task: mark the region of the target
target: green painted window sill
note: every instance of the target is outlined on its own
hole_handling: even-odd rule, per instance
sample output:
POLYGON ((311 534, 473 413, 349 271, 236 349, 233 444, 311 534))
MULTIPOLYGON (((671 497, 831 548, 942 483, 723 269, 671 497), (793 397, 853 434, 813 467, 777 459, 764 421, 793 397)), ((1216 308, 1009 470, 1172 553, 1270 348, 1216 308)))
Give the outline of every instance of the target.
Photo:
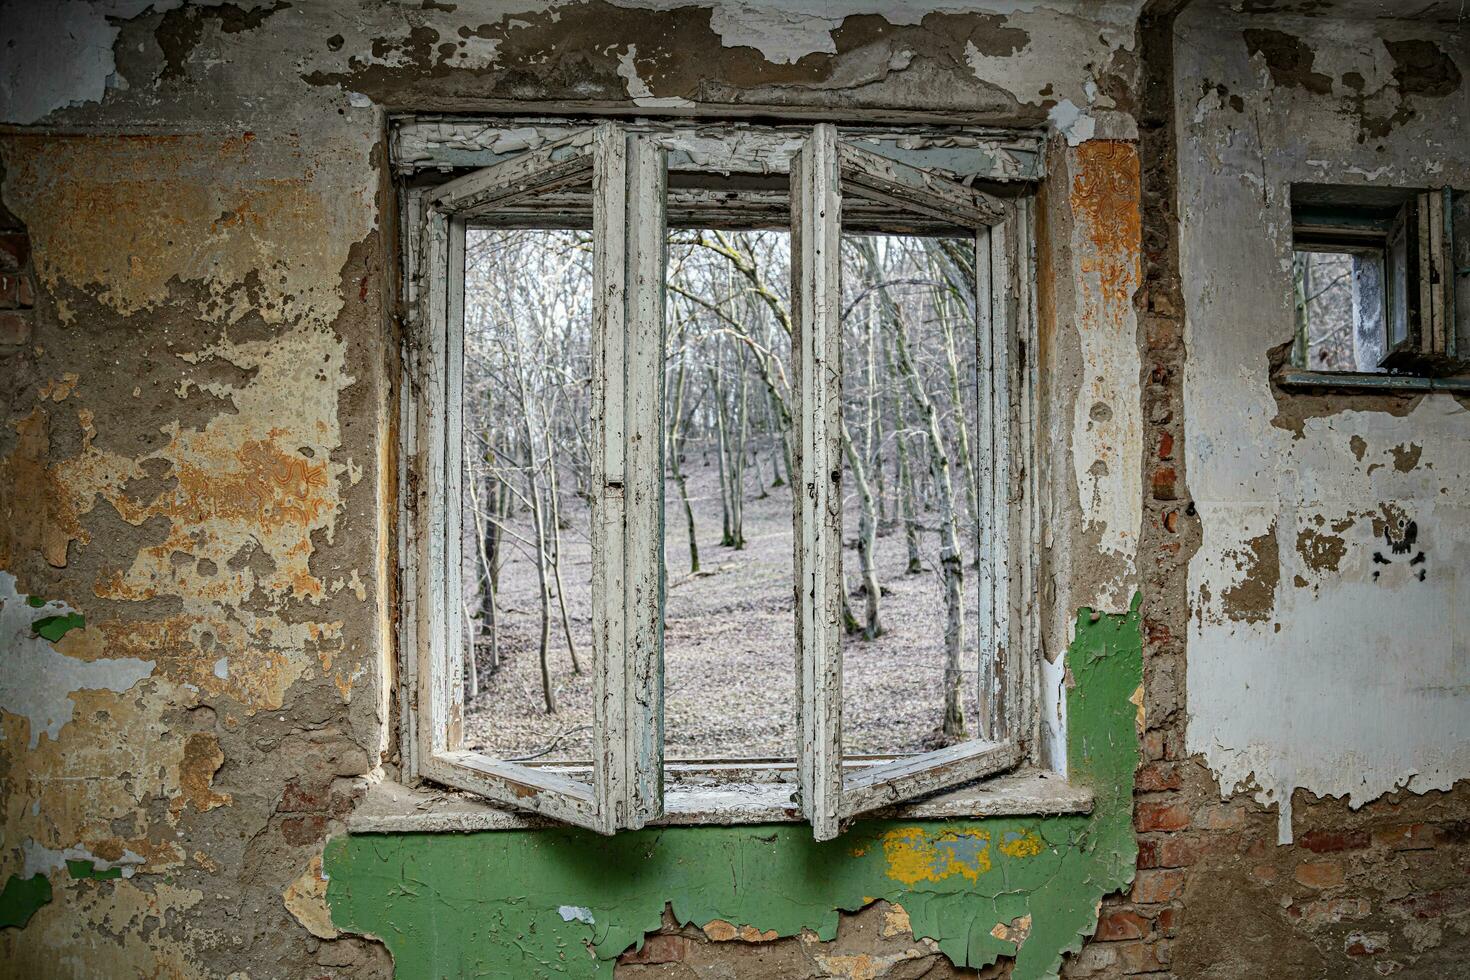
MULTIPOLYGON (((347 820, 349 833, 473 832, 559 826, 553 821, 495 806, 472 796, 433 786, 410 787, 383 780, 370 787, 362 803, 347 820)), ((1090 789, 1072 785, 1053 771, 1027 769, 919 800, 876 811, 866 816, 891 819, 947 819, 1010 816, 1042 816, 1091 813, 1094 798, 1090 789)), ((654 824, 663 826, 736 825, 803 822, 803 818, 791 803, 791 783, 765 782, 707 787, 680 787, 667 790, 664 816, 654 824)))

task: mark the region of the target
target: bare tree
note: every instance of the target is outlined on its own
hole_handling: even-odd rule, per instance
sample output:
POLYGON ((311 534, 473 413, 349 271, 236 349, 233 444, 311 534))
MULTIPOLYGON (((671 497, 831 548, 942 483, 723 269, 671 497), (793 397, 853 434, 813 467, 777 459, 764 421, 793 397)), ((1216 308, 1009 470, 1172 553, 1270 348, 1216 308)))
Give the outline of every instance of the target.
POLYGON ((861 239, 856 243, 872 282, 879 284, 880 305, 886 325, 892 333, 896 366, 910 400, 927 435, 930 475, 933 482, 939 522, 940 550, 939 556, 944 586, 946 607, 944 705, 942 732, 947 741, 961 741, 967 736, 961 697, 963 670, 961 665, 964 646, 963 564, 958 541, 957 516, 952 490, 949 454, 946 450, 937 410, 921 379, 910 346, 906 318, 898 303, 894 301, 875 247, 871 239, 861 239))

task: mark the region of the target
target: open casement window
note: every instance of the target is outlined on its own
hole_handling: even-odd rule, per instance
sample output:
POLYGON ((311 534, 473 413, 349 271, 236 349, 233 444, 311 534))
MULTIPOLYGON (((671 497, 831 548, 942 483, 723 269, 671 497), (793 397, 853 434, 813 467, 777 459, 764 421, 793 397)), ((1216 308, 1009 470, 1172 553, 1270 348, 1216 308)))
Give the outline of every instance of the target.
MULTIPOLYGON (((1020 268, 1029 249, 1023 209, 936 174, 873 153, 840 137, 834 125, 818 125, 791 164, 793 363, 797 430, 793 467, 798 668, 799 801, 819 840, 832 839, 853 816, 1012 769, 1026 757, 1032 737, 1023 706, 1030 668, 1019 584, 1031 555, 1016 548, 1027 520, 1022 506, 1034 468, 1025 462, 1030 400, 1018 327, 1028 294, 1020 268), (843 551, 842 280, 844 201, 885 206, 927 220, 937 219, 954 227, 974 249, 977 375, 979 488, 984 504, 977 531, 979 602, 960 619, 951 614, 946 630, 962 629, 975 617, 979 641, 970 646, 981 714, 974 738, 939 749, 866 765, 843 755, 843 551)), ((951 545, 944 545, 939 560, 959 581, 962 558, 951 545)))
POLYGON ((421 386, 414 429, 417 481, 410 494, 409 543, 418 549, 414 577, 404 588, 413 599, 416 645, 414 766, 416 774, 511 806, 605 833, 642 826, 662 812, 661 647, 662 446, 665 225, 664 214, 665 152, 655 141, 617 125, 604 124, 453 180, 424 195, 418 298, 422 325, 416 380, 421 386), (492 758, 460 747, 464 714, 461 576, 465 269, 466 231, 477 220, 548 195, 589 185, 592 235, 591 414, 590 418, 593 692, 592 761, 585 779, 492 758))
POLYGON ((1289 384, 1394 388, 1463 387, 1464 378, 1444 380, 1450 375, 1463 374, 1470 363, 1470 302, 1466 254, 1470 249, 1470 205, 1464 192, 1445 187, 1426 190, 1326 185, 1293 186, 1293 288, 1296 328, 1290 367, 1281 376, 1289 384))

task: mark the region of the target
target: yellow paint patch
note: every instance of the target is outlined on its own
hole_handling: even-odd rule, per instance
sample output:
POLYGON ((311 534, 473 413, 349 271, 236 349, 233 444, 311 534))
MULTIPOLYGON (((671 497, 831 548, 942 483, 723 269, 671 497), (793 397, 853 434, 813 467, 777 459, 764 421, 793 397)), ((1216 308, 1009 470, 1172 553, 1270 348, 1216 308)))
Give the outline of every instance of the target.
POLYGON ((1137 734, 1141 737, 1145 730, 1144 686, 1140 684, 1129 698, 1130 703, 1134 704, 1136 709, 1135 725, 1137 734))
POLYGON ((991 869, 990 836, 988 832, 977 830, 947 830, 931 833, 919 826, 888 831, 883 838, 884 853, 888 864, 887 874, 890 878, 910 886, 923 882, 941 882, 958 874, 972 882, 991 869))
POLYGON ((1040 854, 1045 850, 1045 846, 1039 834, 1033 831, 1023 832, 1006 832, 999 846, 1000 851, 1010 857, 1021 859, 1033 857, 1040 854))
POLYGON ((74 372, 65 372, 61 379, 54 379, 46 382, 41 388, 39 394, 42 400, 50 399, 55 402, 60 402, 66 399, 76 387, 79 381, 79 375, 74 372))
POLYGON ((201 952, 219 946, 219 927, 190 912, 204 898, 201 892, 157 882, 144 886, 135 879, 116 879, 99 888, 92 881, 64 882, 64 876, 51 878, 60 894, 37 912, 24 930, 0 929, 0 959, 7 977, 142 977, 176 980, 201 977, 201 952))

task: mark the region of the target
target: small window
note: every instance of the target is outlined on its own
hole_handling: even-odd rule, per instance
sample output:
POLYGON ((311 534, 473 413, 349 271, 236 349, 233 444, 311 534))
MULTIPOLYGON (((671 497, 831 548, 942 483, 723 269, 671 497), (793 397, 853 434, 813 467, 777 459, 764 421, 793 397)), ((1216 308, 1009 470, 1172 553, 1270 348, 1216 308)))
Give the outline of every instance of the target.
POLYGON ((1388 376, 1434 378, 1463 372, 1470 349, 1470 320, 1464 295, 1470 286, 1456 290, 1456 281, 1466 274, 1463 252, 1470 240, 1466 219, 1466 196, 1448 188, 1429 190, 1313 185, 1293 187, 1293 251, 1291 268, 1294 326, 1290 365, 1283 378, 1294 383, 1383 383, 1388 376))

